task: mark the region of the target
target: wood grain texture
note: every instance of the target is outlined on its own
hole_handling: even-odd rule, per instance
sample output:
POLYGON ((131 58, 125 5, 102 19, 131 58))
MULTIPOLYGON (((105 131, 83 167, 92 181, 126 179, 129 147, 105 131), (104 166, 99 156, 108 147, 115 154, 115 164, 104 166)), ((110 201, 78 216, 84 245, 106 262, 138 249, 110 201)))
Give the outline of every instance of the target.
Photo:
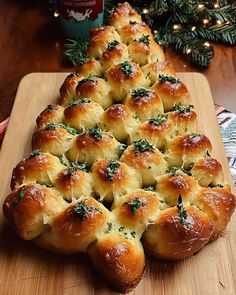
MULTIPOLYGON (((108 289, 106 284, 93 269, 88 257, 84 255, 75 255, 65 256, 47 252, 39 248, 30 242, 22 241, 6 224, 1 210, 0 220, 0 294, 5 295, 54 294, 58 295, 77 294, 116 294, 108 289)), ((215 242, 208 245, 197 255, 179 262, 164 262, 147 260, 147 266, 142 280, 136 289, 130 294, 141 295, 145 294, 174 295, 219 295, 223 294, 232 295, 236 294, 236 220, 234 215, 227 229, 226 235, 215 242)), ((59 95, 58 90, 66 74, 62 73, 35 73, 24 77, 20 84, 15 101, 7 133, 5 137, 0 155, 0 207, 9 191, 9 186, 12 170, 17 163, 22 159, 23 155, 28 155, 30 150, 30 141, 35 125, 35 118, 46 105, 57 101, 59 95)), ((191 96, 191 101, 195 106, 199 119, 201 129, 210 139, 213 145, 213 154, 222 164, 227 180, 232 184, 227 162, 222 143, 209 86, 204 76, 196 73, 178 73, 179 78, 188 86, 191 96)))

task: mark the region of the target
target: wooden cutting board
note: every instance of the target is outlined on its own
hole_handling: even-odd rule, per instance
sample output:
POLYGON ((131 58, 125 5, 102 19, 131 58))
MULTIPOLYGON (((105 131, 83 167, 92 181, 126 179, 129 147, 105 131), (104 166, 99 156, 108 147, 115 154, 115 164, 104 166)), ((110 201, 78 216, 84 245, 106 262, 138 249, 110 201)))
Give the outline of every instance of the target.
MULTIPOLYGON (((86 255, 72 255, 68 256, 51 253, 39 248, 30 242, 23 241, 6 225, 1 209, 0 216, 0 295, 19 295, 51 294, 55 295, 74 294, 116 294, 107 288, 106 284, 93 269, 91 263, 86 255)), ((216 295, 223 294, 232 295, 236 294, 236 220, 234 215, 224 237, 208 245, 197 255, 179 262, 173 262, 147 261, 146 269, 142 280, 132 294, 141 295, 157 294, 162 295, 216 295)), ((0 207, 9 191, 9 186, 12 170, 22 157, 29 154, 31 137, 35 126, 35 120, 38 114, 50 103, 54 103, 58 100, 59 94, 58 90, 66 75, 65 73, 35 73, 25 76, 20 84, 12 112, 8 128, 0 154, 0 207)), ((213 156, 221 162, 227 181, 232 184, 231 178, 216 118, 215 111, 210 91, 207 81, 202 74, 195 73, 180 73, 179 77, 187 86, 191 95, 191 103, 193 103, 198 114, 201 129, 211 140, 213 147, 213 156)))

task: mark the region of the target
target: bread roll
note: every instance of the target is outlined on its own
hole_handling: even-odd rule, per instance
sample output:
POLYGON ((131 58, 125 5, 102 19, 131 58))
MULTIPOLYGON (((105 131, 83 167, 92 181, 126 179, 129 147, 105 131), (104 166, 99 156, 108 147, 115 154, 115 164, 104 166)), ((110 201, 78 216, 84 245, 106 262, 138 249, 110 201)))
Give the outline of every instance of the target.
POLYGON ((154 92, 148 89, 144 88, 138 88, 131 91, 128 95, 125 101, 125 105, 130 108, 130 110, 134 112, 138 117, 141 122, 143 122, 159 114, 162 114, 164 111, 162 102, 159 96, 154 92))
POLYGON ((128 165, 136 170, 136 172, 142 180, 142 186, 148 186, 156 184, 156 176, 165 173, 167 168, 167 164, 162 155, 160 151, 159 151, 146 140, 142 139, 137 141, 136 141, 125 150, 120 160, 123 161, 128 165))
POLYGON ((99 61, 92 57, 88 57, 90 58, 85 58, 85 62, 82 64, 78 66, 78 71, 82 76, 86 77, 92 74, 94 74, 100 76, 102 75, 103 71, 100 61, 99 61))
POLYGON ((97 103, 89 99, 83 98, 85 99, 80 99, 72 100, 67 107, 64 112, 65 120, 65 122, 67 125, 76 129, 83 130, 86 128, 92 128, 96 127, 103 113, 103 108, 97 103))
POLYGON ((37 126, 39 128, 43 128, 46 124, 51 123, 57 124, 64 123, 64 108, 61 106, 57 104, 58 105, 55 105, 49 104, 46 109, 42 111, 36 120, 37 126))
POLYGON ((119 148, 119 143, 109 132, 105 132, 98 128, 90 128, 85 132, 77 136, 71 148, 67 154, 69 159, 74 162, 79 162, 83 163, 84 162, 90 165, 96 161, 102 159, 118 159, 121 152, 119 148))
POLYGON ((143 36, 149 35, 151 40, 153 40, 153 36, 151 31, 147 24, 143 22, 139 23, 132 23, 132 22, 125 25, 119 29, 120 35, 122 42, 128 45, 135 40, 137 40, 143 36))
POLYGON ((3 205, 3 211, 6 218, 11 225, 14 229, 20 236, 22 238, 26 240, 30 240, 41 234, 44 230, 45 231, 48 225, 47 225, 52 216, 64 209, 65 204, 62 198, 58 198, 58 196, 54 193, 53 189, 47 188, 39 184, 32 183, 19 187, 10 193, 6 199, 3 205))
POLYGON ((138 122, 137 122, 129 108, 122 104, 114 104, 104 112, 101 118, 101 121, 99 125, 102 128, 110 131, 118 141, 125 141, 130 135, 137 126, 138 122))
POLYGON ((93 188, 95 192, 99 195, 102 200, 104 199, 108 201, 115 199, 115 202, 121 195, 130 193, 141 186, 140 180, 137 176, 134 169, 121 162, 112 160, 108 161, 109 160, 100 160, 95 163, 92 168, 93 184, 93 188))
POLYGON ((126 96, 129 92, 136 88, 140 87, 144 87, 148 86, 148 82, 145 78, 140 68, 137 64, 130 62, 126 61, 110 68, 106 73, 106 77, 112 89, 112 96, 114 100, 118 101, 122 101, 126 96))

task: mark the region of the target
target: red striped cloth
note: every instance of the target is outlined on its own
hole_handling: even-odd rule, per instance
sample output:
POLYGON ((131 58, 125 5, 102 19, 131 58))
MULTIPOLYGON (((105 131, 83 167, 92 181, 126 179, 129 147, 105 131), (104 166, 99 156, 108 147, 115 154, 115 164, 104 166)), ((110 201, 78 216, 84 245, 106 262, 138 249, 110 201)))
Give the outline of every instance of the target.
MULTIPOLYGON (((227 157, 229 162, 229 166, 233 180, 235 189, 236 189, 236 114, 233 113, 228 111, 224 108, 216 104, 215 103, 216 113, 217 117, 221 131, 223 141, 227 157)), ((0 123, 0 142, 2 141, 8 124, 9 118, 4 121, 0 123)))

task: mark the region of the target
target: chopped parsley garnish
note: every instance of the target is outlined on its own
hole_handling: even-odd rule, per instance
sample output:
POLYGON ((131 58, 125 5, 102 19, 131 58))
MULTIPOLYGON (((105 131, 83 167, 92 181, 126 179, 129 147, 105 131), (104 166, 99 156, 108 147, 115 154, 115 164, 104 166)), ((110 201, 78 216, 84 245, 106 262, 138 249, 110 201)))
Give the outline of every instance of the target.
POLYGON ((122 143, 120 143, 119 142, 118 147, 121 151, 124 151, 127 147, 127 145, 122 143))
POLYGON ((134 69, 130 62, 126 61, 121 63, 120 64, 120 68, 122 72, 126 75, 132 75, 134 73, 134 69))
POLYGON ((68 130, 66 131, 72 135, 75 135, 79 133, 76 129, 69 127, 68 127, 63 124, 48 123, 44 128, 44 130, 56 130, 58 128, 62 128, 66 130, 68 130))
POLYGON ((113 230, 112 229, 112 225, 113 226, 111 222, 107 222, 108 230, 109 231, 113 230))
POLYGON ((44 130, 56 130, 56 126, 57 128, 56 124, 52 123, 47 123, 44 128, 44 130))
POLYGON ((178 173, 177 172, 179 168, 177 167, 172 167, 167 170, 166 171, 167 174, 169 174, 173 176, 174 175, 178 175, 178 173))
POLYGON ((176 84, 180 83, 180 80, 172 76, 161 74, 159 74, 158 79, 158 81, 162 83, 165 82, 170 82, 174 84, 176 84))
POLYGON ((183 168, 181 168, 182 171, 189 176, 192 176, 192 173, 190 171, 183 168))
POLYGON ((54 186, 54 185, 50 183, 45 183, 47 184, 43 184, 48 188, 53 188, 54 186))
POLYGON ((206 154, 206 156, 211 157, 211 155, 207 149, 206 154))
POLYGON ((96 74, 89 74, 87 77, 79 81, 78 84, 79 84, 90 81, 94 81, 94 78, 97 78, 99 76, 96 74))
POLYGON ((158 115, 157 117, 149 119, 149 123, 153 125, 157 126, 166 122, 167 120, 168 119, 164 116, 158 115))
POLYGON ((134 144, 134 152, 137 157, 137 155, 138 153, 152 150, 156 150, 155 149, 146 139, 139 139, 141 140, 134 141, 133 146, 134 144))
POLYGON ((74 208, 74 213, 75 211, 76 215, 78 215, 81 220, 82 220, 89 215, 94 213, 98 213, 102 214, 102 213, 99 209, 92 206, 87 205, 85 201, 82 201, 78 203, 74 208))
POLYGON ((186 224, 186 226, 190 225, 186 222, 187 217, 187 213, 185 209, 184 208, 181 195, 180 194, 178 198, 178 202, 177 206, 178 212, 180 219, 181 224, 185 226, 186 224))
POLYGON ((121 43, 118 42, 120 41, 114 40, 108 44, 108 49, 110 50, 114 48, 121 43))
POLYGON ((18 198, 21 202, 24 198, 25 197, 23 188, 20 188, 18 192, 18 198))
POLYGON ((107 179, 110 181, 114 180, 113 179, 113 175, 117 173, 119 169, 120 165, 119 163, 113 160, 112 160, 108 162, 108 165, 106 170, 107 172, 107 179))
POLYGON ((217 187, 223 188, 224 186, 221 184, 217 184, 217 187))
MULTIPOLYGON (((191 140, 193 140, 198 137, 199 137, 199 134, 193 134, 193 133, 188 136, 191 140)), ((207 152, 208 152, 208 151, 207 150, 207 152)))
POLYGON ((194 106, 193 105, 183 106, 179 105, 176 105, 173 107, 173 111, 179 111, 177 112, 182 113, 184 114, 189 113, 194 106))
POLYGON ((59 157, 61 164, 65 165, 63 166, 68 166, 68 164, 67 160, 68 162, 67 158, 63 155, 59 157))
POLYGON ((68 106, 69 108, 74 106, 77 105, 82 105, 86 103, 90 103, 91 101, 90 99, 86 98, 82 98, 80 99, 74 99, 69 102, 68 106))
POLYGON ((87 133, 88 133, 92 136, 97 139, 102 139, 102 132, 101 134, 102 130, 99 128, 88 128, 86 129, 87 133))
POLYGON ((42 155, 44 152, 40 149, 36 149, 32 151, 30 155, 33 157, 34 156, 42 155))
POLYGON ((144 97, 149 96, 147 95, 151 92, 150 91, 144 88, 139 88, 137 89, 136 89, 131 92, 131 96, 135 98, 136 102, 137 101, 144 97))
POLYGON ((130 233, 133 238, 135 238, 136 234, 136 233, 137 232, 133 231, 130 233))
POLYGON ((133 25, 138 23, 135 21, 130 20, 129 23, 129 24, 133 25))
POLYGON ((124 204, 123 202, 123 206, 129 206, 130 209, 133 215, 134 214, 138 211, 138 209, 141 207, 145 205, 145 203, 141 201, 140 200, 140 199, 136 197, 136 198, 133 199, 133 200, 125 202, 124 204))
MULTIPOLYGON (((145 35, 144 34, 138 39, 138 43, 139 42, 145 43, 148 47, 150 43, 150 36, 149 35, 145 35)), ((136 39, 135 41, 137 41, 136 39)))
POLYGON ((49 104, 46 109, 47 113, 48 112, 54 111, 53 110, 55 106, 50 104, 49 104))
POLYGON ((80 170, 88 171, 88 167, 87 165, 83 163, 79 163, 77 164, 73 162, 71 162, 70 165, 67 170, 67 175, 72 175, 75 171, 79 169, 80 170))
POLYGON ((155 188, 153 186, 150 186, 142 188, 146 191, 155 191, 155 188))
POLYGON ((126 228, 124 226, 120 226, 118 230, 120 232, 121 232, 126 228))

